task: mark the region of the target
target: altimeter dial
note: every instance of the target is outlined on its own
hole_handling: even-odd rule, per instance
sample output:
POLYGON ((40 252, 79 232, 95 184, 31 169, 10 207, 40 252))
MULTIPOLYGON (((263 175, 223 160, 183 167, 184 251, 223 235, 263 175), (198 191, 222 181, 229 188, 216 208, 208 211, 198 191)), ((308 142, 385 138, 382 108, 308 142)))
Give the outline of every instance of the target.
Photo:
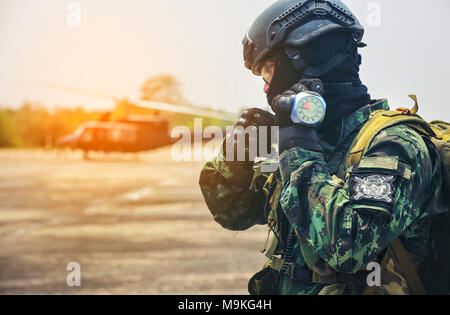
POLYGON ((326 105, 325 101, 319 94, 307 92, 303 92, 296 95, 294 101, 294 105, 292 111, 291 118, 294 123, 302 124, 307 126, 314 127, 320 125, 323 120, 325 116, 326 110, 326 105))

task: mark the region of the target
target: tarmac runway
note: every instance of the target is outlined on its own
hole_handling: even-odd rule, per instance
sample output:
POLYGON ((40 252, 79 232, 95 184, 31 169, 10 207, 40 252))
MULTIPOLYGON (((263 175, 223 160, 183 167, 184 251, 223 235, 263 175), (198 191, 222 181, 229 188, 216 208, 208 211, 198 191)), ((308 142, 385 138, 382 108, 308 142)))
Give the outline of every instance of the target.
POLYGON ((214 222, 203 200, 198 184, 199 172, 203 163, 197 162, 176 163, 171 159, 170 148, 163 149, 139 155, 137 159, 132 155, 96 155, 90 160, 83 160, 82 154, 37 150, 0 150, 0 294, 247 294, 247 280, 264 265, 265 257, 259 251, 267 237, 267 227, 259 226, 240 233, 225 230, 214 222), (81 287, 69 286, 65 280, 71 272, 65 269, 71 261, 80 264, 81 287))

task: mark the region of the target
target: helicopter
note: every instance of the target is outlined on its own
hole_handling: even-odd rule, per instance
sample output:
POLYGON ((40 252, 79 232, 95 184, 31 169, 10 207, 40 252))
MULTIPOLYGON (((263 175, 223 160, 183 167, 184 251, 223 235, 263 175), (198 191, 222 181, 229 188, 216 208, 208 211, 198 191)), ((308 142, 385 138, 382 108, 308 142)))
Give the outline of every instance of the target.
POLYGON ((112 121, 101 119, 97 121, 89 121, 82 124, 72 133, 61 138, 56 142, 56 146, 62 148, 79 149, 83 150, 85 158, 88 158, 89 152, 92 151, 130 153, 136 153, 144 151, 153 150, 173 143, 177 139, 172 139, 169 134, 169 121, 163 118, 139 115, 128 115, 123 118, 118 120, 112 121))
MULTIPOLYGON (((64 136, 57 140, 56 146, 60 148, 81 149, 84 153, 84 157, 87 159, 90 151, 130 153, 135 153, 152 150, 175 143, 179 139, 171 137, 169 129, 170 123, 168 119, 157 116, 139 115, 125 115, 122 119, 110 120, 110 113, 106 112, 98 121, 89 121, 82 124, 72 133, 64 136)), ((137 107, 149 109, 159 112, 166 112, 196 117, 203 117, 212 118, 224 121, 234 121, 236 117, 235 113, 213 111, 208 109, 143 100, 136 100, 132 103, 137 107)), ((88 95, 104 99, 116 100, 117 98, 90 91, 58 86, 45 86, 71 93, 88 95)))

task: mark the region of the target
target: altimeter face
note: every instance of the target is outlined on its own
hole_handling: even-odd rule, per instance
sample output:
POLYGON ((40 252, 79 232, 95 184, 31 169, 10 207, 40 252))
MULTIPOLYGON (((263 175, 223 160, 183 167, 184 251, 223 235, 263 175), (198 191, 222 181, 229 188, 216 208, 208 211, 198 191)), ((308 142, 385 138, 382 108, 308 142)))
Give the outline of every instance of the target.
POLYGON ((302 124, 313 127, 318 125, 322 122, 325 115, 326 109, 326 104, 322 97, 305 93, 301 93, 296 96, 292 113, 291 118, 294 123, 302 124))

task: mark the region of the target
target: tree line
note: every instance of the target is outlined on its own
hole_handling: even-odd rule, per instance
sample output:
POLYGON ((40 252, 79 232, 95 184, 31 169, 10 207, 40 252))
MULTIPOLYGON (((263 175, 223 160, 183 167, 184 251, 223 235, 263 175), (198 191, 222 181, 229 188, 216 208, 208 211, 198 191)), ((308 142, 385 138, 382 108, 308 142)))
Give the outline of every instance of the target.
MULTIPOLYGON (((128 114, 157 116, 168 120, 170 128, 181 125, 193 129, 194 121, 192 116, 174 113, 163 112, 140 107, 135 105, 126 99, 116 100, 115 105, 110 112, 90 111, 80 106, 76 108, 57 108, 50 110, 42 104, 27 102, 17 109, 0 108, 0 147, 52 147, 59 138, 75 131, 78 126, 87 121, 102 120, 106 118, 112 121, 125 118, 128 114)), ((184 97, 180 89, 180 84, 171 74, 161 74, 147 79, 140 88, 140 99, 179 105, 192 106, 184 97)), ((208 118, 203 119, 204 126, 215 125, 223 128, 231 122, 208 118)))
POLYGON ((87 111, 80 107, 72 109, 68 108, 57 108, 53 110, 48 110, 42 105, 26 102, 18 109, 0 109, 0 147, 41 147, 54 145, 57 139, 73 131, 82 123, 86 121, 99 119, 103 113, 92 111, 87 111))

